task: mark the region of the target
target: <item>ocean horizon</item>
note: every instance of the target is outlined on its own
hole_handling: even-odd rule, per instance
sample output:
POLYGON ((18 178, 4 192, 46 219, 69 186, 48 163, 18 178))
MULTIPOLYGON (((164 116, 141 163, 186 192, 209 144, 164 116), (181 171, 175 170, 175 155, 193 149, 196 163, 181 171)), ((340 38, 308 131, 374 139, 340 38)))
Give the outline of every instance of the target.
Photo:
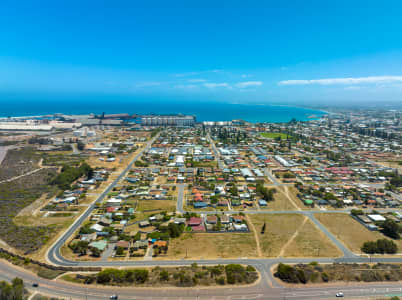
POLYGON ((219 102, 202 102, 182 101, 178 102, 164 101, 109 101, 103 100, 81 101, 45 101, 22 101, 3 104, 0 113, 0 117, 8 117, 37 116, 58 113, 78 115, 91 113, 100 114, 104 112, 107 114, 115 113, 144 114, 176 114, 195 115, 198 121, 228 121, 236 119, 241 119, 252 123, 265 122, 279 123, 283 122, 287 122, 293 119, 300 121, 305 121, 320 117, 328 113, 320 110, 288 105, 258 104, 239 104, 219 102))

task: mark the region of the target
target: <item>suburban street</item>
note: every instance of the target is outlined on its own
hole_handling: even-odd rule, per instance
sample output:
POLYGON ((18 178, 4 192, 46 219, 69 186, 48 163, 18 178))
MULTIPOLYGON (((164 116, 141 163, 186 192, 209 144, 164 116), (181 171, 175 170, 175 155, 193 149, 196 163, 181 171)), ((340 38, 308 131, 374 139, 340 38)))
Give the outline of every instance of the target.
POLYGON ((184 1, 31 1, 0 1, 0 300, 305 300, 328 299, 369 300, 402 300, 402 37, 402 1, 289 1, 184 1))
MULTIPOLYGON (((190 265, 194 263, 201 265, 210 265, 236 263, 253 265, 261 274, 261 278, 255 285, 242 287, 208 288, 172 288, 156 289, 134 288, 119 288, 117 293, 115 288, 99 287, 87 287, 63 282, 46 280, 4 262, 0 262, 1 275, 0 280, 10 280, 15 277, 21 277, 25 281, 28 288, 35 291, 35 288, 31 288, 32 283, 39 283, 38 292, 55 296, 76 299, 106 299, 112 294, 119 293, 119 299, 241 299, 332 299, 338 291, 342 291, 347 297, 355 297, 365 298, 373 296, 393 294, 402 294, 402 284, 368 285, 345 284, 341 286, 330 286, 290 288, 283 285, 275 280, 271 272, 271 268, 278 263, 307 263, 314 261, 325 263, 402 262, 402 258, 377 258, 361 257, 350 251, 314 217, 314 213, 347 213, 347 210, 307 211, 298 210, 290 211, 244 211, 248 214, 301 214, 309 218, 342 252, 344 256, 337 258, 264 258, 250 259, 246 258, 230 259, 196 260, 161 260, 125 261, 109 261, 105 260, 80 262, 67 260, 60 254, 60 249, 68 238, 73 234, 90 214, 97 203, 103 200, 106 195, 110 192, 127 173, 143 152, 150 148, 157 136, 148 142, 146 146, 139 152, 121 173, 71 226, 50 248, 46 258, 52 264, 63 266, 83 266, 116 267, 142 267, 190 265)), ((183 207, 185 184, 178 184, 178 196, 176 210, 181 213, 185 213, 183 207)), ((275 185, 281 185, 274 177, 269 175, 265 174, 270 177, 275 185)), ((217 212, 201 212, 208 214, 217 212)), ((228 211, 228 213, 235 213, 235 211, 228 211)))

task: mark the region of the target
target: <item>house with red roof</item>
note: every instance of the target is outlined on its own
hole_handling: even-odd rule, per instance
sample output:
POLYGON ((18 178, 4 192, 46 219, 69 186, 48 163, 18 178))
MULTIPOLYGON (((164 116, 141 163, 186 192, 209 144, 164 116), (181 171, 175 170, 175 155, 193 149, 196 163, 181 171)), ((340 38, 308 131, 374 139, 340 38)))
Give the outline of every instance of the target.
POLYGON ((198 226, 202 224, 202 219, 198 217, 191 217, 187 222, 187 226, 192 226, 190 227, 198 226))

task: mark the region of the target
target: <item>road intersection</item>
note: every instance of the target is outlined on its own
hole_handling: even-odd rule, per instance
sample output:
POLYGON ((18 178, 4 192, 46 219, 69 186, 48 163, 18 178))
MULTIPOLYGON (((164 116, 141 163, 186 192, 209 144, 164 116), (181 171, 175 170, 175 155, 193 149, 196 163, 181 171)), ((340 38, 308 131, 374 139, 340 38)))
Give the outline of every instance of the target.
MULTIPOLYGON (((347 213, 347 211, 315 211, 311 210, 279 211, 246 211, 247 214, 301 214, 307 217, 342 251, 343 256, 338 258, 262 258, 250 259, 246 258, 230 259, 197 260, 125 261, 72 261, 65 258, 61 255, 60 249, 70 237, 89 216, 97 203, 101 202, 106 196, 130 170, 137 159, 141 157, 142 153, 150 148, 157 135, 147 143, 146 147, 141 150, 121 173, 99 196, 88 208, 59 238, 49 249, 46 255, 47 261, 53 265, 76 267, 147 267, 158 266, 175 266, 190 265, 194 263, 201 265, 211 265, 235 263, 252 265, 261 273, 261 278, 256 285, 232 288, 221 288, 163 289, 119 288, 119 298, 125 299, 234 299, 332 299, 337 291, 342 290, 346 296, 360 297, 364 299, 370 296, 393 294, 402 294, 402 285, 398 284, 360 285, 347 284, 337 287, 329 287, 323 286, 312 288, 288 288, 280 284, 273 276, 271 270, 273 266, 279 263, 307 263, 314 261, 321 263, 356 263, 379 262, 385 263, 396 262, 402 263, 402 258, 371 258, 359 256, 349 250, 314 217, 314 213, 347 213)), ((87 287, 56 281, 50 281, 39 278, 34 275, 18 269, 6 263, 0 262, 0 279, 9 280, 17 276, 22 278, 29 284, 39 281, 41 293, 70 298, 105 299, 114 292, 112 288, 87 287)), ((184 213, 183 205, 185 184, 178 184, 177 212, 184 213)), ((274 184, 281 185, 277 180, 268 175, 274 184)), ((226 213, 238 213, 238 211, 230 211, 226 213)), ((215 212, 201 212, 205 213, 217 213, 215 212)), ((217 152, 215 146, 213 151, 217 152)))

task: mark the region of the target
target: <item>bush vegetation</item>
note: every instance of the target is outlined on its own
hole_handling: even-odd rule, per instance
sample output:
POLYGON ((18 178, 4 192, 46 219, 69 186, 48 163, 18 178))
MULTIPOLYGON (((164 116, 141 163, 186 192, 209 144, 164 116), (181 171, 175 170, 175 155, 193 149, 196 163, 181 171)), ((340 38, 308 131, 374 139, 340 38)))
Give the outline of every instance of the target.
POLYGON ((274 194, 276 191, 276 189, 275 188, 269 189, 265 187, 264 186, 262 183, 258 183, 256 187, 256 191, 265 201, 269 202, 274 200, 274 194))
POLYGON ((364 243, 361 249, 364 253, 371 254, 385 254, 383 253, 389 254, 393 254, 397 253, 398 249, 397 245, 392 240, 384 239, 380 239, 376 241, 369 241, 364 243))
POLYGON ((188 267, 166 268, 155 267, 153 270, 137 269, 128 269, 124 270, 116 269, 106 269, 96 274, 87 275, 79 274, 73 279, 70 274, 65 279, 69 281, 77 281, 83 283, 94 283, 119 286, 138 285, 153 286, 164 285, 184 287, 189 287, 199 285, 209 285, 240 284, 249 284, 257 281, 258 275, 254 267, 250 266, 244 266, 235 264, 211 266, 200 266, 194 264, 188 267))
POLYGON ((50 237, 56 230, 56 226, 40 226, 34 227, 18 226, 13 222, 13 218, 25 207, 29 205, 44 194, 48 194, 49 197, 55 194, 57 190, 50 183, 56 174, 56 170, 48 168, 12 181, 12 184, 6 183, 0 184, 0 236, 6 243, 15 248, 23 250, 27 253, 32 252, 40 248, 50 237))
POLYGON ((17 300, 21 300, 25 299, 28 294, 28 290, 25 290, 23 280, 19 278, 14 278, 11 284, 7 283, 8 282, 2 281, 0 283, 0 299, 8 300, 9 299, 17 300))
POLYGON ((289 283, 299 284, 341 281, 353 281, 358 282, 362 281, 367 282, 392 281, 398 281, 402 279, 402 275, 401 264, 377 264, 373 265, 365 264, 339 264, 337 263, 328 265, 310 264, 287 265, 282 263, 277 266, 276 271, 274 275, 283 281, 289 283))
POLYGON ((90 178, 93 176, 93 169, 85 162, 82 163, 82 164, 78 166, 64 165, 61 170, 61 171, 52 182, 52 184, 54 184, 58 186, 61 190, 66 190, 71 188, 71 184, 78 179, 83 176, 90 178))

